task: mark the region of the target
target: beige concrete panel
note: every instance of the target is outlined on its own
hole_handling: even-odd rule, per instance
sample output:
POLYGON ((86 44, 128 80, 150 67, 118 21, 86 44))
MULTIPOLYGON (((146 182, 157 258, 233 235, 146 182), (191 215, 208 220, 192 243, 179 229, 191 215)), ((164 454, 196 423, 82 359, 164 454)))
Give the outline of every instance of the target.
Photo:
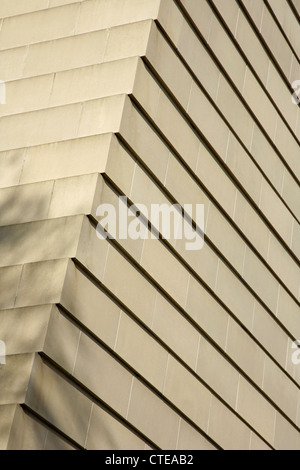
POLYGON ((0 229, 1 244, 0 249, 1 266, 5 266, 53 259, 74 256, 77 246, 83 218, 81 215, 68 218, 63 218, 2 227, 0 229), (40 240, 44 240, 43 244, 38 243, 40 240), (58 233, 60 242, 57 241, 58 233))
POLYGON ((0 132, 1 140, 0 151, 58 141, 67 139, 77 137, 77 130, 81 113, 81 104, 75 104, 75 105, 35 111, 22 114, 13 115, 2 118, 0 125, 0 132))
POLYGON ((180 253, 184 253, 184 259, 189 265, 206 284, 213 290, 216 282, 218 260, 217 256, 209 246, 204 239, 204 245, 202 249, 197 251, 198 252, 186 250, 186 239, 177 240, 176 245, 176 250, 180 253), (195 257, 195 252, 197 254, 195 257))
MULTIPOLYGON (((267 54, 264 49, 259 39, 250 25, 244 14, 240 9, 239 12, 236 29, 235 36, 238 43, 246 55, 251 64, 254 68, 260 79, 262 80, 263 84, 266 84, 267 79, 268 75, 268 70, 270 61, 267 54)), ((220 5, 223 2, 219 1, 220 5)), ((259 9, 259 5, 257 8, 259 9)))
POLYGON ((163 449, 175 450, 177 441, 178 429, 180 418, 160 397, 153 393, 144 385, 135 378, 134 377, 127 417, 128 421, 143 433, 157 445, 163 449))
POLYGON ((265 355, 261 348, 257 345, 238 323, 230 317, 225 351, 236 363, 254 382, 260 386, 262 385, 264 366, 264 359, 265 355))
POLYGON ((228 326, 228 314, 212 295, 193 277, 191 276, 189 284, 186 309, 188 313, 198 324, 220 347, 225 348, 227 328, 228 326))
POLYGON ((289 423, 276 411, 276 416, 275 439, 275 446, 276 450, 300 450, 300 438, 299 431, 297 430, 289 423))
MULTIPOLYGON (((204 204, 206 212, 208 209, 209 199, 197 182, 193 179, 181 163, 171 154, 170 157, 165 182, 165 186, 181 205, 183 208, 185 204, 192 204, 195 211, 195 204, 204 204)), ((203 171, 200 163, 199 174, 203 171)))
POLYGON ((21 47, 14 49, 9 49, 4 51, 0 51, 0 60, 1 80, 6 82, 10 80, 13 80, 22 78, 25 61, 28 51, 28 46, 23 46, 25 47, 21 47))
POLYGON ((157 17, 158 11, 160 4, 160 0, 127 0, 123 1, 121 7, 119 0, 91 0, 89 1, 84 1, 81 5, 80 14, 76 30, 77 33, 109 28, 119 25, 124 25, 157 17))
POLYGON ((157 389, 162 393, 165 378, 168 355, 167 350, 162 347, 159 343, 135 322, 122 312, 121 315, 116 342, 114 350, 119 356, 147 380, 157 389))
POLYGON ((267 261, 271 267, 279 276, 282 280, 287 289, 298 299, 300 285, 299 272, 299 268, 296 263, 286 251, 285 249, 275 236, 270 232, 270 241, 267 261))
POLYGON ((244 324, 246 328, 250 329, 253 321, 253 316, 254 298, 246 287, 241 282, 226 266, 222 261, 219 261, 218 273, 215 291, 220 298, 228 307, 240 321, 244 324))
POLYGON ((141 265, 148 273, 151 277, 155 279, 164 290, 180 305, 185 306, 186 301, 189 277, 189 274, 185 267, 177 261, 173 254, 168 251, 160 241, 148 239, 144 241, 144 246, 141 261, 141 265), (157 260, 161 260, 158 264, 157 260))
MULTIPOLYGON (((171 1, 164 1, 162 4, 159 16, 159 21, 162 26, 177 48, 180 53, 191 67, 202 84, 214 100, 217 94, 218 82, 220 74, 219 70, 204 47, 200 42, 197 37, 183 17, 176 4, 171 1)), ((186 0, 180 4, 187 10, 188 14, 193 14, 193 20, 201 30, 201 33, 207 41, 209 35, 212 12, 208 5, 204 1, 193 2, 186 0), (201 11, 201 14, 196 14, 197 11, 201 11)))
POLYGON ((25 157, 26 149, 20 149, 7 152, 0 152, 0 185, 1 189, 7 187, 12 186, 18 184, 21 176, 22 171, 23 163, 25 157))
POLYGON ((239 374, 235 368, 230 364, 226 358, 203 337, 201 337, 196 371, 202 380, 203 380, 227 403, 233 408, 235 407, 238 386, 239 374))
POLYGON ((293 217, 286 207, 283 204, 269 184, 266 180, 262 180, 262 187, 260 205, 259 207, 266 216, 271 224, 274 228, 280 235, 290 248, 292 236, 293 217))
POLYGON ((170 46, 164 39, 155 23, 153 23, 151 29, 149 41, 146 53, 146 57, 147 59, 159 74, 163 80, 169 87, 176 98, 182 105, 185 109, 187 107, 188 103, 192 79, 183 63, 178 58, 170 46))
POLYGON ((11 48, 39 42, 58 38, 73 35, 75 31, 76 24, 80 8, 79 2, 63 7, 43 10, 9 18, 4 19, 0 34, 1 49, 11 48))
POLYGON ((242 238, 238 234, 222 214, 219 213, 215 206, 211 204, 209 208, 207 225, 206 230, 206 234, 229 262, 240 274, 243 270, 243 262, 246 245, 242 238))
POLYGON ((299 149, 299 145, 296 140, 297 139, 292 138, 290 133, 288 129, 283 125, 282 118, 278 117, 277 129, 276 130, 275 141, 274 139, 275 144, 279 150, 287 164, 299 180, 300 176, 300 170, 299 149))
MULTIPOLYGON (((289 81, 291 84, 295 81, 299 79, 300 65, 298 61, 293 54, 291 69, 289 77, 290 78, 289 81)), ((297 136, 299 136, 299 117, 298 119, 298 127, 296 133, 297 136)), ((299 110, 298 113, 299 115, 299 110)))
POLYGON ((209 410, 211 399, 211 392, 195 377, 180 364, 171 355, 169 357, 167 372, 164 390, 164 395, 199 427, 205 432, 206 432, 208 424, 209 410))
POLYGON ((277 304, 277 299, 279 284, 275 278, 269 271, 262 263, 252 250, 246 247, 243 276, 244 279, 250 286, 260 297, 271 310, 275 315, 277 304))
POLYGON ((234 135, 230 133, 228 144, 226 159, 226 164, 238 180, 242 186, 245 191, 249 194, 256 204, 259 204, 262 177, 261 173, 234 135))
POLYGON ((211 29, 211 25, 213 13, 208 4, 204 0, 200 0, 196 2, 192 0, 180 0, 180 2, 184 7, 188 13, 194 20, 201 34, 208 43, 209 34, 211 29))
MULTIPOLYGON (((291 210, 295 215, 298 220, 300 219, 300 205, 298 195, 298 184, 288 171, 289 170, 285 169, 283 181, 282 191, 281 194, 284 200, 291 210)), ((296 220, 295 223, 297 223, 296 220)))
POLYGON ((283 36, 281 32, 271 14, 268 10, 266 6, 264 6, 262 20, 260 30, 261 33, 268 46, 271 50, 284 73, 287 78, 289 77, 290 68, 293 54, 287 42, 283 36))
POLYGON ((70 3, 82 2, 86 0, 49 0, 49 8, 56 7, 69 4, 70 3))
POLYGON ((124 99, 125 95, 116 95, 111 97, 95 100, 85 102, 82 106, 82 112, 78 132, 78 136, 81 137, 95 134, 99 134, 111 132, 116 132, 119 130, 124 103, 124 99))
POLYGON ((52 310, 47 332, 43 348, 43 352, 48 356, 56 363, 60 365, 63 369, 70 373, 73 372, 74 363, 75 363, 81 330, 71 321, 55 306, 54 306, 52 310))
POLYGON ((252 136, 252 129, 251 125, 253 120, 241 101, 235 93, 228 83, 225 78, 221 77, 218 91, 217 104, 220 110, 248 149, 250 148, 252 136))
POLYGON ((16 412, 10 437, 7 448, 7 450, 73 450, 76 448, 73 446, 52 430, 27 413, 24 412, 22 408, 18 405, 16 412))
POLYGON ((14 148, 20 148, 26 146, 32 146, 82 137, 110 132, 116 132, 119 128, 124 100, 124 95, 117 95, 111 97, 89 101, 83 104, 79 103, 10 116, 3 118, 0 127, 1 144, 0 150, 8 150, 14 148))
POLYGON ((120 315, 120 308, 101 288, 96 285, 83 273, 79 270, 73 262, 69 262, 60 302, 63 307, 67 310, 81 323, 90 331, 110 347, 114 347, 120 315))
MULTIPOLYGON (((293 103, 291 99, 291 94, 283 81, 274 65, 270 61, 269 68, 267 85, 267 89, 273 99, 286 120, 293 132, 296 128, 297 118, 297 113, 298 109, 293 103)), ((292 136, 289 138, 293 138, 292 136)))
MULTIPOLYGON (((97 172, 102 173, 105 168, 110 147, 111 139, 111 134, 102 134, 104 135, 95 136, 43 145, 29 148, 27 150, 21 177, 19 183, 33 183, 41 181, 68 177, 97 172)), ((15 159, 21 159, 21 154, 22 150, 16 150, 5 154, 5 168, 11 168, 15 159)), ((12 177, 12 182, 17 179, 17 174, 12 177)), ((2 154, 0 160, 2 162, 2 154)))
POLYGON ((279 368, 270 358, 266 357, 265 362, 263 385, 263 390, 296 425, 297 423, 297 410, 299 393, 299 389, 279 368))
POLYGON ((78 102, 86 101, 122 93, 129 94, 132 90, 134 80, 136 72, 137 58, 130 58, 92 66, 85 67, 64 72, 60 72, 56 74, 50 101, 48 106, 56 106, 78 102))
POLYGON ((0 408, 0 450, 7 450, 7 447, 12 426, 17 406, 18 405, 11 404, 13 405, 1 405, 0 408))
MULTIPOLYGON (((216 99, 220 74, 220 70, 212 59, 208 51, 200 41, 187 22, 184 22, 182 28, 180 39, 178 45, 178 49, 180 53, 196 75, 202 85, 214 101, 216 99)), ((205 5, 202 1, 195 4, 196 8, 202 3, 201 10, 205 5)), ((205 19, 206 24, 210 24, 209 23, 202 13, 200 17, 205 19)), ((173 80, 178 78, 174 75, 173 80)), ((196 17, 192 19, 198 21, 196 17)))
MULTIPOLYGON (((26 13, 35 12, 39 10, 46 10, 50 6, 57 6, 49 4, 48 6, 49 0, 28 0, 26 3, 22 0, 16 0, 14 3, 9 0, 4 0, 1 2, 0 13, 0 18, 5 18, 8 16, 13 16, 22 15, 26 13)), ((51 0, 52 3, 55 2, 58 4, 61 3, 61 4, 68 3, 68 0, 51 0)), ((72 3, 75 3, 77 1, 83 1, 81 0, 72 0, 72 3)))
POLYGON ((258 29, 260 29, 260 24, 261 24, 264 7, 264 5, 259 2, 255 0, 241 0, 249 14, 252 18, 258 29))
POLYGON ((152 325, 151 326, 152 331, 159 336, 163 342, 167 344, 177 355, 193 369, 195 368, 200 338, 200 334, 182 314, 174 308, 170 302, 164 297, 161 294, 157 293, 152 325))
POLYGON ((247 66, 243 91, 243 96, 258 120, 261 125, 267 133, 272 140, 275 134, 276 124, 276 119, 277 115, 276 111, 268 98, 257 80, 249 68, 247 66))
POLYGON ((212 19, 209 40, 209 44, 214 53, 219 60, 226 71, 235 84, 239 91, 242 92, 243 88, 246 65, 243 59, 236 48, 216 16, 213 16, 212 19))
POLYGON ((137 166, 136 161, 120 143, 120 142, 115 135, 112 136, 111 145, 109 150, 109 154, 105 168, 105 173, 114 183, 118 187, 127 195, 129 196, 130 194, 133 178, 133 176, 137 166))
POLYGON ((240 377, 237 404, 236 410, 261 436, 265 438, 270 445, 274 445, 274 439, 275 419, 276 411, 270 403, 254 388, 241 376, 240 377))
POLYGON ((250 446, 249 450, 259 450, 257 451, 271 450, 271 447, 270 447, 261 439, 253 432, 251 432, 251 437, 250 446))
POLYGON ((20 266, 13 266, 2 268, 0 268, 0 282, 2 287, 1 291, 0 308, 5 309, 12 308, 15 303, 22 271, 23 266, 19 265, 20 266))
POLYGON ((234 220, 238 227, 244 233, 247 238, 257 249, 264 258, 268 257, 267 256, 267 252, 269 243, 269 230, 267 226, 261 217, 249 203, 245 196, 241 193, 237 192, 236 204, 235 207, 234 220))
POLYGON ((59 302, 61 294, 63 283, 65 277, 68 259, 62 259, 60 260, 53 260, 44 262, 32 263, 24 265, 20 282, 16 298, 13 306, 18 307, 55 303, 59 302), (37 284, 39 287, 37 290, 37 284))
POLYGON ((296 339, 300 338, 299 312, 299 307, 296 303, 282 286, 280 286, 279 291, 278 298, 277 315, 278 319, 282 322, 296 339))
POLYGON ((25 223, 47 218, 54 183, 52 180, 47 182, 26 185, 9 187, 1 190, 0 195, 0 204, 1 208, 0 221, 0 225, 3 226, 25 223))
POLYGON ((131 310, 135 312, 142 321, 147 325, 151 324, 155 303, 156 295, 156 291, 150 283, 142 276, 139 273, 134 266, 133 266, 118 252, 114 248, 110 247, 109 249, 104 278, 103 282, 115 296, 131 310))
POLYGON ((234 413, 215 397, 213 395, 210 410, 208 431, 208 435, 213 439, 225 450, 248 450, 250 442, 251 431, 234 413))
MULTIPOLYGON (((148 175, 141 166, 136 164, 135 167, 131 187, 129 192, 129 196, 130 200, 137 204, 141 203, 145 205, 145 211, 142 207, 140 212, 144 214, 146 218, 148 218, 151 222, 152 208, 152 204, 168 204, 169 207, 172 203, 162 190, 156 185, 154 180, 150 177, 148 175)), ((159 229, 160 228, 156 223, 156 228, 159 229)), ((166 184, 168 186, 168 176, 166 184)))
POLYGON ((183 17, 179 9, 172 0, 165 0, 164 2, 160 2, 160 6, 157 18, 158 18, 159 23, 163 26, 164 30, 168 32, 168 34, 175 46, 179 46, 178 45, 184 22, 183 17))
POLYGON ((112 450, 116 451, 135 450, 144 450, 145 442, 124 425, 121 421, 114 417, 108 412, 99 407, 94 404, 92 411, 85 448, 89 450, 112 450))
POLYGON ((26 393, 31 372, 34 359, 34 354, 19 354, 13 355, 6 356, 6 363, 1 365, 0 364, 1 376, 0 405, 23 403, 25 399, 26 393))
POLYGON ((116 60, 124 57, 139 56, 145 55, 149 38, 152 21, 150 20, 119 26, 110 30, 103 60, 108 61, 116 60))
POLYGON ((60 450, 64 451, 69 450, 76 450, 76 446, 73 446, 56 435, 54 432, 48 431, 44 447, 44 450, 60 450))
POLYGON ((231 2, 227 4, 226 4, 220 0, 213 0, 213 4, 214 4, 231 31, 234 35, 236 29, 238 18, 240 15, 239 6, 237 3, 231 2))
MULTIPOLYGON (((234 212, 234 207, 236 195, 236 187, 228 177, 224 170, 214 157, 205 147, 201 145, 199 151, 196 174, 200 180, 221 205, 226 212, 232 217, 234 212)), ((225 158, 225 152, 224 154, 224 160, 225 158)))
POLYGON ((129 98, 125 96, 125 102, 123 115, 120 127, 120 133, 139 156, 147 167, 149 167, 160 181, 164 182, 169 158, 169 150, 157 133, 152 131, 147 123, 140 113, 133 107, 129 98))
POLYGON ((30 380, 27 391, 25 402, 28 407, 62 431, 82 446, 84 446, 90 417, 92 404, 91 400, 69 381, 49 365, 43 362, 41 358, 37 355, 35 359, 30 380))
MULTIPOLYGON (((84 175, 68 178, 63 178, 54 181, 51 201, 48 214, 48 218, 54 218, 68 215, 69 216, 79 214, 84 214, 88 215, 92 213, 92 209, 95 196, 101 191, 102 185, 102 180, 97 172, 92 174, 84 175)), ((36 182, 35 184, 32 186, 36 186, 36 182)))
POLYGON ((180 426, 179 433, 178 437, 177 450, 216 450, 216 447, 212 444, 203 436, 185 421, 182 418, 180 421, 180 426))
POLYGON ((291 248, 298 258, 300 258, 300 246, 299 242, 300 238, 300 224, 295 220, 294 219, 293 230, 293 235, 291 248))
MULTIPOLYGON (((157 84, 153 80, 149 73, 145 69, 145 73, 141 70, 137 73, 143 74, 145 81, 142 88, 138 85, 138 80, 136 82, 133 93, 136 98, 150 115, 165 136, 172 144, 182 157, 192 169, 195 169, 199 146, 199 142, 195 133, 180 113, 174 107, 172 103, 165 93, 163 93, 157 84), (155 115, 152 114, 153 106, 152 100, 149 101, 149 93, 144 94, 143 90, 148 88, 148 86, 156 90, 156 97, 159 93, 159 100, 155 115), (148 85, 147 81, 154 82, 148 85), (172 122, 170 119, 170 115, 172 115, 172 122), (187 147, 186 142, 190 142, 187 147)), ((145 68, 144 64, 140 61, 138 66, 142 69, 145 68)))
POLYGON ((30 12, 34 12, 38 10, 47 9, 49 0, 29 0, 25 2, 22 0, 16 0, 14 3, 10 0, 2 0, 0 8, 0 18, 3 18, 11 16, 20 15, 30 12))
MULTIPOLYGON (((30 45, 28 49, 22 72, 17 74, 18 69, 11 71, 16 75, 11 75, 10 79, 24 77, 28 77, 62 71, 102 63, 107 42, 108 34, 107 29, 94 32, 72 36, 30 45)), ((0 59, 10 53, 21 56, 22 51, 18 48, 11 51, 6 51, 0 52, 0 59)))
POLYGON ((43 349, 44 342, 47 331, 48 324, 52 308, 50 304, 41 306, 3 310, 0 311, 0 322, 1 340, 5 342, 7 355, 11 355, 28 353, 40 351, 43 349))
POLYGON ((254 309, 253 325, 252 332, 255 337, 266 349, 279 364, 283 367, 285 367, 286 361, 286 353, 287 349, 288 337, 281 327, 263 307, 256 301, 254 309))
POLYGON ((254 158, 263 172, 274 186, 279 193, 282 187, 283 178, 284 172, 284 166, 278 155, 275 152, 271 145, 267 140, 258 126, 254 123, 252 144, 251 145, 251 154, 254 158))
POLYGON ((213 107, 208 99, 194 82, 192 86, 189 104, 187 111, 190 116, 197 126, 200 131, 205 137, 221 158, 225 161, 226 155, 226 151, 229 133, 228 127, 224 122, 214 107, 213 107))
POLYGON ((99 281, 103 280, 107 259, 109 246, 107 241, 103 239, 98 238, 96 230, 89 219, 85 216, 83 223, 77 250, 74 256, 77 260, 91 272, 99 281))
POLYGON ((300 56, 300 51, 299 30, 299 24, 296 17, 291 9, 286 7, 285 3, 281 0, 270 0, 269 3, 276 16, 284 30, 288 38, 298 57, 300 56))
POLYGON ((26 112, 39 109, 47 108, 49 101, 53 84, 54 74, 22 80, 18 80, 6 82, 6 104, 0 106, 0 117, 13 114, 26 112))

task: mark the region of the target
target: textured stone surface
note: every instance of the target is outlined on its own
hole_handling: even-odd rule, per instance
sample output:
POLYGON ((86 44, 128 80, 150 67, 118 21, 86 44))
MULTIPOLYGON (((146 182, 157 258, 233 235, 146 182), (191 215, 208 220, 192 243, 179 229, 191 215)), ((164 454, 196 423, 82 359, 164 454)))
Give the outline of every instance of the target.
MULTIPOLYGON (((299 146, 300 112, 291 99, 291 82, 299 78, 299 27, 294 10, 283 0, 210 0, 2 0, 0 7, 0 80, 4 81, 6 104, 0 104, 0 343, 5 354, 0 362, 0 449, 35 450, 73 449, 104 450, 277 449, 300 449, 300 371, 294 341, 300 339, 299 306, 299 146), (186 241, 160 227, 151 212, 152 204, 204 205, 204 246, 200 251, 187 251, 186 241), (98 205, 107 203, 118 209, 120 194, 139 209, 148 239, 98 239, 98 205), (151 223, 161 232, 161 240, 150 238, 151 223)), ((191 207, 186 208, 194 227, 198 221, 191 207)), ((127 218, 137 224, 131 211, 127 218)))

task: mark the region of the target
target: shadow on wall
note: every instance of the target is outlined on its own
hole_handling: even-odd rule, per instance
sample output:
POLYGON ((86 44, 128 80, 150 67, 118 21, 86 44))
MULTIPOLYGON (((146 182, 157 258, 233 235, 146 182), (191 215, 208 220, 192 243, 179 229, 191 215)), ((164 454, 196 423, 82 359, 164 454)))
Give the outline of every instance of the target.
MULTIPOLYGON (((53 187, 53 182, 47 182, 48 188, 48 193, 42 189, 43 185, 39 183, 28 185, 19 185, 18 183, 22 168, 23 160, 20 156, 23 155, 24 151, 17 151, 0 154, 0 310, 13 307, 10 296, 17 291, 19 279, 17 275, 12 274, 17 271, 17 266, 23 264, 24 260, 29 259, 36 247, 32 243, 33 224, 29 222, 46 219, 51 195, 51 184, 53 187), (12 266, 16 266, 13 270, 12 266)), ((1 323, 0 325, 0 341, 1 339, 1 323)))
MULTIPOLYGON (((50 242, 58 237, 58 228, 52 225, 49 233, 44 232, 41 224, 40 237, 33 237, 35 226, 33 222, 46 220, 49 208, 54 181, 33 184, 19 185, 17 175, 20 175, 22 162, 20 150, 0 154, 0 347, 0 406, 8 403, 7 398, 11 389, 10 397, 18 396, 16 380, 17 369, 14 358, 16 354, 24 355, 23 344, 18 345, 14 343, 21 334, 14 335, 14 331, 11 328, 11 337, 14 353, 10 356, 9 337, 7 333, 11 327, 13 317, 17 322, 21 312, 14 311, 24 260, 34 258, 35 247, 33 239, 40 239, 40 245, 49 237, 50 242), (1 337, 1 332, 6 335, 5 343, 1 337), (11 311, 11 315, 6 314, 11 311)), ((29 450, 31 448, 44 448, 49 447, 55 449, 73 447, 66 443, 62 437, 43 424, 36 418, 18 406, 14 417, 13 428, 14 432, 10 434, 9 448, 29 450), (45 437, 41 441, 41 436, 45 437)), ((25 328, 23 334, 28 334, 28 342, 33 341, 36 333, 36 328, 29 329, 25 328)), ((6 429, 2 430, 0 421, 0 432, 6 433, 6 429)), ((34 390, 33 394, 38 395, 38 390, 34 390)), ((26 338, 22 337, 22 342, 26 343, 26 338)), ((21 385, 24 381, 24 377, 20 381, 21 385)), ((22 325, 16 326, 17 330, 22 325)), ((40 278, 38 282, 44 282, 40 278)))

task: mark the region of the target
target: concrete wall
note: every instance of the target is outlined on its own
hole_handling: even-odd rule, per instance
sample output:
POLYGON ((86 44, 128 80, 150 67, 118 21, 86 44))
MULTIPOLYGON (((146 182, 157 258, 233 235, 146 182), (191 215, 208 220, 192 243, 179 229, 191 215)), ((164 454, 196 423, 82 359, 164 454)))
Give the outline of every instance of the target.
POLYGON ((6 346, 5 364, 0 365, 0 449, 300 449, 300 365, 295 359, 294 341, 300 338, 300 279, 299 272, 300 240, 299 152, 300 122, 299 106, 292 102, 293 83, 300 78, 299 0, 0 0, 0 78, 5 84, 6 104, 0 104, 0 339, 6 346), (104 202, 118 207, 118 195, 128 197, 128 204, 205 204, 205 243, 200 251, 187 251, 183 239, 101 240, 97 237, 97 207, 104 202))

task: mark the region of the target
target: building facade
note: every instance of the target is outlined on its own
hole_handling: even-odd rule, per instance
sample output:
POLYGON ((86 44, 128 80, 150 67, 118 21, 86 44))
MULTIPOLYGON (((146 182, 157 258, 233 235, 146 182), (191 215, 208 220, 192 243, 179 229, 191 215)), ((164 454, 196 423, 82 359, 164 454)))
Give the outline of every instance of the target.
POLYGON ((235 450, 300 449, 300 281, 299 268, 300 246, 300 151, 300 64, 300 0, 0 0, 0 402, 0 449, 91 449, 235 450))

